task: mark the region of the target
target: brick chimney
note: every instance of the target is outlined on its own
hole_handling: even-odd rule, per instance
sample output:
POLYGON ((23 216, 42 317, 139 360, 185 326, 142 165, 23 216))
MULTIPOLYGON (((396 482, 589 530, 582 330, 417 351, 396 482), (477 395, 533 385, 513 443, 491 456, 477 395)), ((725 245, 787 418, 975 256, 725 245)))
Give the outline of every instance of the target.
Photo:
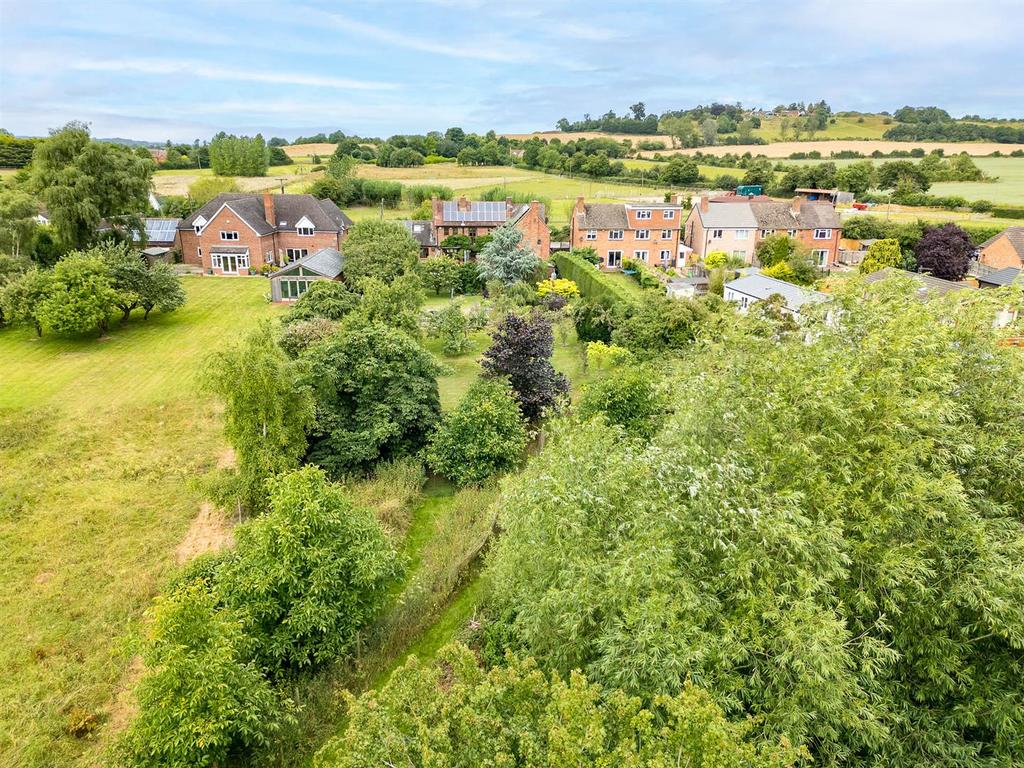
POLYGON ((269 191, 264 193, 263 197, 264 215, 267 222, 272 226, 277 227, 277 222, 275 216, 275 209, 273 199, 269 191))
POLYGON ((513 199, 510 195, 505 198, 506 208, 506 218, 510 218, 512 216, 514 203, 513 204, 513 199))
POLYGON ((432 211, 432 218, 434 226, 440 226, 443 221, 443 201, 436 195, 431 195, 432 211))
POLYGON ((670 204, 675 205, 682 205, 682 198, 681 194, 677 193, 673 193, 670 197, 670 204))
POLYGON ((791 205, 791 211, 794 216, 799 215, 803 198, 798 195, 793 198, 791 205))
POLYGON ((576 198, 576 199, 573 211, 573 215, 580 215, 585 213, 585 204, 583 195, 576 198))
POLYGON ((464 196, 459 196, 457 203, 457 207, 459 211, 469 211, 471 207, 470 201, 464 196))
POLYGON ((709 212, 709 200, 707 194, 702 194, 699 199, 699 204, 701 212, 709 212))

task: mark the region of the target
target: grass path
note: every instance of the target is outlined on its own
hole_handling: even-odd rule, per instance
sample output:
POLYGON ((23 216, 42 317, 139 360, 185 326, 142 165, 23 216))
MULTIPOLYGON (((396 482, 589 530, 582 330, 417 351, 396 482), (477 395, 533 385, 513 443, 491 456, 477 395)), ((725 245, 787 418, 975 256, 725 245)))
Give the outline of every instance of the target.
POLYGON ((70 766, 98 764, 112 731, 124 718, 116 699, 132 654, 125 640, 137 633, 141 614, 175 562, 175 549, 199 511, 203 491, 192 481, 211 470, 224 449, 219 412, 197 387, 195 373, 205 354, 277 310, 262 299, 267 284, 260 279, 196 278, 185 278, 190 303, 177 312, 113 326, 109 338, 62 339, 18 330, 0 330, 0 552, 4 564, 0 574, 0 702, 0 766, 70 766), (83 723, 78 735, 71 733, 75 720, 83 723))

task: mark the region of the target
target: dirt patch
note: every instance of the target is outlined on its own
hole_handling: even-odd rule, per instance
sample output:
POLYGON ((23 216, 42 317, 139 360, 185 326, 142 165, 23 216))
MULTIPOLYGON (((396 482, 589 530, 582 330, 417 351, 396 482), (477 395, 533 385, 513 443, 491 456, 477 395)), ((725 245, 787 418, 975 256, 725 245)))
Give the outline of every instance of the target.
POLYGON ((142 656, 136 655, 132 659, 121 680, 106 713, 106 729, 108 734, 116 736, 125 730, 137 712, 137 705, 134 695, 135 688, 144 671, 142 656))
POLYGON ((222 452, 218 457, 216 468, 220 470, 227 469, 234 469, 237 465, 237 458, 234 449, 229 447, 222 452))
POLYGON ((54 576, 54 573, 49 571, 45 571, 36 575, 33 580, 34 584, 39 585, 43 585, 51 581, 54 576))
POLYGON ((181 564, 199 555, 216 551, 232 543, 232 524, 224 514, 206 501, 201 507, 199 513, 190 526, 185 536, 175 550, 176 563, 181 564))

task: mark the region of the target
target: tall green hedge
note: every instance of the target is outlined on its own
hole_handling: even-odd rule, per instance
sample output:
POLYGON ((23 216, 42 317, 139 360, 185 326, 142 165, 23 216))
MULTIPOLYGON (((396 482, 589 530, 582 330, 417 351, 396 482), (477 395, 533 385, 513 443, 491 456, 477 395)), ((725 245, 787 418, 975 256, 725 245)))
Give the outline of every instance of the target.
POLYGON ((995 205, 991 210, 991 215, 994 217, 1020 219, 1024 219, 1024 207, 1016 206, 1011 206, 995 205))
POLYGON ((9 168, 22 168, 31 161, 34 149, 39 139, 21 139, 0 133, 0 167, 9 168))
POLYGON ((598 299, 608 297, 617 302, 633 303, 634 298, 627 289, 612 281, 609 276, 597 269, 594 265, 582 258, 571 253, 560 252, 552 255, 552 260, 555 264, 561 277, 569 279, 576 283, 582 295, 587 298, 598 299))

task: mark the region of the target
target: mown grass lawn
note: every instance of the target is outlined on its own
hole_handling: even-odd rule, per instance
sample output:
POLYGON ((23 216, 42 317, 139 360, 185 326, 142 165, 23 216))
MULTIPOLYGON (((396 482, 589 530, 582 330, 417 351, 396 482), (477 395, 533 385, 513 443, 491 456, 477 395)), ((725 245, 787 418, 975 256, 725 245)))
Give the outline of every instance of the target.
POLYGON ((175 551, 204 501, 197 479, 212 469, 225 449, 218 410, 197 384, 196 373, 206 354, 280 310, 264 301, 267 283, 262 279, 185 277, 189 301, 179 312, 113 325, 108 338, 65 339, 18 330, 0 330, 0 544, 4 565, 0 577, 0 618, 4 627, 0 650, 0 766, 63 766, 104 764, 103 751, 129 717, 131 638, 137 634, 143 610, 175 563, 175 551), (78 736, 70 733, 76 720, 83 723, 78 736))

